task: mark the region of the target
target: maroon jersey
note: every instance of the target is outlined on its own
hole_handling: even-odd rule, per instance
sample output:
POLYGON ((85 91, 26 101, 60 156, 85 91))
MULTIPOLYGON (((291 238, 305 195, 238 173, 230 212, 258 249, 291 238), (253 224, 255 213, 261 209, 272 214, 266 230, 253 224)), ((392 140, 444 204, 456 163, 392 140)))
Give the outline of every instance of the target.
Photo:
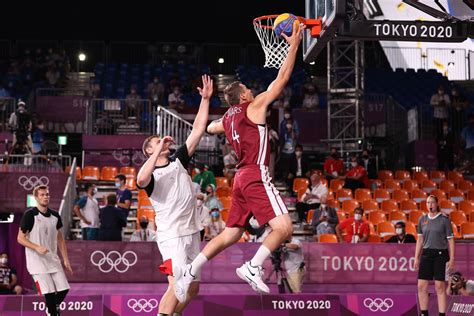
POLYGON ((247 116, 247 109, 250 103, 250 102, 240 104, 230 107, 228 111, 224 114, 222 122, 225 130, 225 134, 228 141, 234 149, 238 158, 237 168, 241 168, 250 165, 269 166, 270 148, 268 133, 266 125, 254 124, 247 116))

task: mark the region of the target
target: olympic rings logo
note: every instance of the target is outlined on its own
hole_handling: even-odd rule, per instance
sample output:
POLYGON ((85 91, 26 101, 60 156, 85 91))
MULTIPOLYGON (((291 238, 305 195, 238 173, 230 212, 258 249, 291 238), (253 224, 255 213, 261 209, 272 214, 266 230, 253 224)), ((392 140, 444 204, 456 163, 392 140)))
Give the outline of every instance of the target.
POLYGON ((382 312, 386 312, 395 305, 392 299, 388 298, 383 299, 381 298, 376 298, 374 299, 370 298, 366 298, 363 302, 364 306, 367 308, 372 312, 378 312, 378 311, 382 312))
POLYGON ((122 254, 117 251, 111 251, 106 254, 100 250, 96 250, 90 255, 90 260, 93 265, 98 267, 100 271, 104 273, 108 273, 114 270, 119 273, 124 273, 128 271, 130 267, 131 267, 137 263, 137 256, 135 252, 131 251, 127 251, 122 254))
POLYGON ((153 298, 149 300, 143 299, 133 299, 133 298, 128 300, 127 305, 130 309, 132 309, 135 313, 146 312, 144 313, 149 313, 158 307, 158 302, 157 300, 153 298))
POLYGON ((20 176, 18 179, 18 184, 24 188, 25 190, 29 191, 40 185, 48 185, 50 181, 48 177, 44 176, 39 177, 35 176, 28 177, 26 176, 20 176))
MULTIPOLYGON (((126 153, 130 152, 126 150, 113 150, 112 155, 116 161, 117 160, 122 165, 127 167, 130 163, 130 155, 126 153)), ((139 151, 134 151, 131 158, 132 162, 136 165, 141 165, 148 159, 139 151)))

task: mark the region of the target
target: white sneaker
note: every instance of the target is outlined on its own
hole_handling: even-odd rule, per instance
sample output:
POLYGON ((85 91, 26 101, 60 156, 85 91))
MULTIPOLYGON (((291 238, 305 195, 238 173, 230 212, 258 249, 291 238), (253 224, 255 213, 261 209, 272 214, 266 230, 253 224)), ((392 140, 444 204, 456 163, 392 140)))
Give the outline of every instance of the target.
POLYGON ((197 278, 194 276, 192 276, 190 272, 191 268, 191 263, 186 265, 173 267, 173 271, 175 282, 174 287, 174 291, 175 295, 179 302, 184 303, 187 298, 187 294, 190 284, 197 278))
POLYGON ((270 290, 268 286, 263 282, 262 278, 264 274, 263 269, 261 266, 254 267, 250 265, 250 261, 246 261, 241 267, 236 269, 237 275, 243 280, 249 283, 254 290, 260 293, 269 294, 270 290))

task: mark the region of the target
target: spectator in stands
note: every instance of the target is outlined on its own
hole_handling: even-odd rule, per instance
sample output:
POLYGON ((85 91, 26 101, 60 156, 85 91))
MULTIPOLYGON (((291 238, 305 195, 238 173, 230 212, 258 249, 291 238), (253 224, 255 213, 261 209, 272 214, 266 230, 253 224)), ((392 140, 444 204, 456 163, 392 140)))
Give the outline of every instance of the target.
POLYGON ((298 216, 300 222, 306 222, 307 214, 309 210, 319 208, 321 202, 321 198, 327 196, 328 192, 327 186, 322 183, 319 173, 315 173, 310 176, 311 185, 301 197, 300 201, 296 205, 296 209, 298 216))
POLYGON ((388 243, 396 243, 400 244, 409 243, 417 243, 415 238, 416 237, 411 234, 407 234, 405 228, 406 227, 405 222, 401 221, 400 221, 395 224, 395 227, 396 235, 393 236, 386 241, 388 243))
POLYGON ((304 92, 302 104, 302 108, 304 109, 313 111, 317 109, 319 105, 319 96, 316 89, 315 85, 311 84, 307 85, 306 84, 303 90, 304 90, 304 92))
POLYGON ((205 206, 211 211, 215 209, 221 211, 223 208, 221 201, 219 199, 215 194, 216 186, 213 184, 209 184, 206 189, 206 191, 205 206))
POLYGON ((269 172, 272 179, 275 179, 275 166, 277 158, 279 151, 279 137, 277 132, 273 128, 271 124, 268 124, 268 130, 270 146, 270 151, 269 172))
POLYGON ((363 150, 362 154, 362 158, 360 164, 367 172, 367 175, 369 179, 377 179, 377 169, 375 157, 372 156, 370 151, 366 149, 367 150, 363 150))
POLYGON ((336 226, 336 234, 338 238, 339 242, 356 243, 367 242, 369 237, 370 232, 370 228, 368 222, 363 219, 363 215, 364 211, 361 207, 357 207, 354 211, 354 217, 345 220, 340 223, 336 226), (343 231, 345 231, 346 235, 342 235, 343 231))
POLYGON ((303 147, 300 143, 295 146, 295 154, 294 158, 290 162, 290 175, 293 180, 296 177, 304 177, 309 178, 310 174, 310 169, 309 162, 307 158, 303 156, 303 147))
POLYGON ((348 170, 345 176, 338 177, 343 180, 344 178, 345 182, 344 188, 352 189, 353 191, 359 188, 365 188, 368 183, 367 171, 364 167, 358 164, 358 160, 356 156, 352 156, 350 160, 351 165, 351 169, 348 170))
POLYGON ((8 265, 8 255, 5 251, 0 254, 0 295, 22 295, 22 287, 17 284, 18 280, 16 270, 8 265))
POLYGON ((197 198, 196 207, 196 211, 198 212, 201 224, 203 228, 200 233, 201 235, 201 241, 204 241, 206 238, 206 228, 210 225, 211 219, 210 210, 204 205, 205 195, 201 193, 199 193, 196 198, 197 198))
POLYGON ((110 111, 104 111, 99 119, 97 119, 95 127, 96 131, 97 134, 102 135, 111 135, 115 134, 115 123, 112 117, 110 117, 109 112, 110 111))
POLYGON ((32 134, 32 145, 33 143, 32 150, 33 154, 37 154, 41 152, 41 146, 44 140, 44 135, 43 131, 44 129, 44 125, 42 121, 38 121, 37 125, 32 134))
POLYGON ((153 242, 156 241, 156 233, 153 229, 149 228, 149 221, 147 217, 145 216, 141 216, 140 219, 140 229, 133 232, 130 239, 131 242, 144 241, 149 241, 153 242))
POLYGON ((122 228, 126 226, 127 222, 125 215, 122 209, 115 206, 117 203, 117 196, 114 194, 108 194, 107 197, 107 205, 100 210, 99 218, 100 218, 99 240, 104 241, 122 241, 122 228))
POLYGON ((137 90, 136 86, 132 85, 130 90, 130 94, 127 95, 125 101, 125 112, 126 118, 134 117, 136 122, 140 121, 139 120, 140 110, 140 96, 137 92, 137 90))
POLYGON ((300 131, 299 126, 297 121, 293 118, 292 113, 290 108, 285 108, 284 111, 284 118, 280 123, 279 131, 280 133, 280 138, 284 138, 285 134, 288 132, 287 129, 287 125, 291 120, 292 129, 294 132, 297 139, 299 136, 300 131))
POLYGON ((164 86, 160 81, 159 77, 155 75, 152 82, 148 84, 147 90, 148 98, 153 106, 157 106, 162 104, 165 91, 165 87, 164 86))
POLYGON ((441 132, 442 124, 443 121, 449 119, 449 114, 448 109, 451 105, 451 101, 449 95, 445 93, 444 87, 440 86, 438 89, 438 93, 433 95, 431 98, 430 104, 434 107, 434 112, 435 128, 437 135, 441 132))
POLYGON ((281 109, 288 108, 290 105, 290 101, 292 94, 291 88, 289 87, 285 87, 285 88, 281 93, 277 99, 277 100, 273 101, 272 108, 277 109, 283 108, 281 109))
POLYGON ((168 99, 168 108, 174 110, 179 111, 184 109, 184 102, 183 95, 179 86, 175 86, 173 89, 173 92, 169 94, 168 99))
POLYGON ((87 195, 79 199, 74 206, 74 211, 76 215, 81 219, 80 224, 82 231, 82 236, 83 240, 98 240, 99 220, 99 208, 98 201, 93 197, 97 192, 96 184, 90 183, 86 183, 85 188, 87 195))
POLYGON ((231 185, 232 185, 235 174, 237 171, 236 167, 237 163, 237 157, 235 151, 231 149, 228 154, 224 156, 223 161, 224 159, 224 168, 223 173, 224 177, 226 177, 231 185))
POLYGON ((468 122, 461 132, 462 141, 465 149, 465 156, 467 160, 472 162, 474 159, 474 113, 469 114, 469 118, 468 122))
POLYGON ((213 209, 215 210, 211 210, 211 221, 208 227, 206 228, 205 237, 206 240, 209 240, 215 237, 223 231, 225 227, 225 223, 222 219, 220 213, 218 209, 213 209))
POLYGON ((100 84, 96 83, 92 83, 90 87, 90 93, 93 98, 100 98, 101 92, 100 84))
POLYGON ((327 195, 323 195, 320 199, 320 206, 315 210, 311 224, 313 231, 315 239, 321 234, 335 234, 335 227, 338 225, 339 221, 336 209, 330 207, 326 204, 327 200, 327 195))
POLYGON ((60 74, 55 65, 53 64, 51 64, 48 68, 48 70, 45 75, 47 83, 52 87, 56 87, 60 78, 60 74))
POLYGON ((287 120, 286 129, 285 133, 283 134, 283 138, 280 138, 280 146, 281 146, 279 162, 279 170, 282 174, 281 173, 282 178, 287 182, 288 187, 291 187, 295 175, 290 172, 290 167, 291 161, 296 160, 295 149, 297 142, 297 138, 296 133, 293 128, 293 124, 291 119, 287 120))
POLYGON ((292 236, 291 240, 286 240, 283 246, 284 260, 284 264, 287 274, 287 279, 292 292, 296 294, 301 293, 301 288, 306 270, 304 260, 303 246, 300 240, 299 240, 292 236))
POLYGON ((442 129, 441 133, 437 137, 437 149, 438 169, 443 171, 447 169, 452 171, 454 167, 454 150, 455 140, 453 132, 450 130, 448 121, 444 120, 442 124, 442 129))
POLYGON ((451 114, 452 120, 452 129, 455 139, 459 137, 461 131, 465 123, 465 112, 468 106, 468 100, 462 96, 459 92, 458 88, 454 87, 451 90, 451 99, 452 109, 451 114))
POLYGON ((31 139, 32 122, 30 113, 27 111, 25 102, 20 100, 17 104, 17 109, 15 112, 11 113, 8 124, 13 134, 13 148, 12 153, 27 153, 22 151, 17 151, 15 150, 17 142, 28 146, 28 150, 26 151, 31 151, 32 144, 31 139))
POLYGON ((117 189, 116 191, 117 201, 117 207, 118 207, 123 210, 125 218, 127 218, 128 217, 131 205, 132 197, 132 193, 128 188, 126 184, 126 176, 122 174, 118 174, 115 178, 115 185, 117 189))
POLYGON ((210 171, 208 166, 201 163, 197 163, 195 168, 195 172, 196 174, 193 179, 193 182, 195 182, 199 184, 201 188, 201 192, 206 192, 206 188, 207 188, 209 184, 214 184, 212 185, 216 186, 216 182, 214 174, 212 171, 210 171))
POLYGON ((344 173, 344 164, 337 151, 337 148, 333 147, 330 152, 329 156, 324 163, 323 170, 326 177, 328 181, 343 175, 344 173))
POLYGON ((448 285, 446 291, 448 295, 474 296, 474 280, 468 280, 462 276, 461 272, 456 272, 451 274, 448 280, 448 285))

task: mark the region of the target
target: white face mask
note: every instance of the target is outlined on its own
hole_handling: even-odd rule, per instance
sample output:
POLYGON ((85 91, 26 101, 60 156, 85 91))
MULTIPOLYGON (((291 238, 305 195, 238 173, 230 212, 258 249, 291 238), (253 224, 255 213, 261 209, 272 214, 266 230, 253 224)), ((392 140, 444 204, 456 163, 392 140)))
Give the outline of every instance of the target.
POLYGON ((354 218, 356 221, 360 221, 362 219, 362 215, 360 214, 356 214, 355 213, 354 218))
POLYGON ((357 162, 351 162, 351 166, 354 167, 358 166, 357 165, 357 162))
POLYGON ((197 201, 197 206, 199 206, 199 207, 203 205, 203 200, 199 199, 197 201))
POLYGON ((326 204, 322 204, 321 202, 320 207, 322 210, 325 210, 327 206, 326 204))
POLYGON ((403 229, 401 228, 396 228, 396 234, 398 235, 402 235, 403 233, 403 229))
POLYGON ((1 258, 0 260, 0 264, 3 265, 7 265, 8 261, 8 259, 6 258, 1 258))

